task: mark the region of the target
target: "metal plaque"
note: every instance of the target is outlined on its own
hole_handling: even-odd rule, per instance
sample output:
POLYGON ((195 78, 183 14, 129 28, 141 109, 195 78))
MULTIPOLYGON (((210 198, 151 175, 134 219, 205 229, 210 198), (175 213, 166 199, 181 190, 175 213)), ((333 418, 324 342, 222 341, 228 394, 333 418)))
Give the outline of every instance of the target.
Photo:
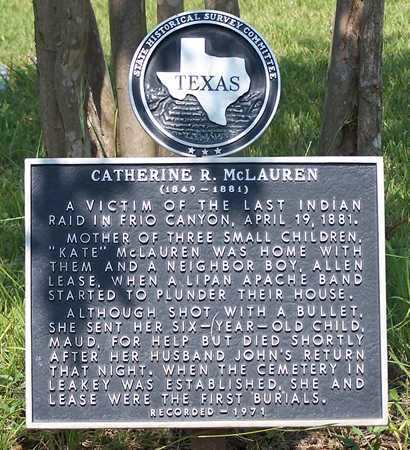
POLYGON ((385 424, 387 420, 387 382, 382 158, 308 158, 142 159, 43 159, 26 161, 26 337, 27 425, 31 428, 297 426, 333 424, 358 425, 385 424))
POLYGON ((130 66, 129 88, 132 107, 138 119, 147 132, 162 145, 179 154, 191 156, 212 156, 225 155, 241 150, 260 136, 272 119, 277 109, 280 93, 280 79, 279 70, 275 57, 262 37, 249 25, 239 18, 219 11, 198 11, 182 13, 159 24, 144 40, 136 51, 130 66))

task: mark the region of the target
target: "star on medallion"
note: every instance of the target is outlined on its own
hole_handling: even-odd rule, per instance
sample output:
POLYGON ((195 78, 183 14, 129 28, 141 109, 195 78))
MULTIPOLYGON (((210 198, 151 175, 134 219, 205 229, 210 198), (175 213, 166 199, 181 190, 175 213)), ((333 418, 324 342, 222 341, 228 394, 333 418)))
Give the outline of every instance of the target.
POLYGON ((220 155, 222 150, 221 148, 217 148, 214 150, 216 155, 220 155))
POLYGON ((194 154, 195 153, 195 149, 193 147, 189 147, 191 148, 188 148, 188 152, 191 154, 194 154))
POLYGON ((203 148, 202 153, 205 157, 206 156, 208 155, 208 150, 204 149, 203 148))

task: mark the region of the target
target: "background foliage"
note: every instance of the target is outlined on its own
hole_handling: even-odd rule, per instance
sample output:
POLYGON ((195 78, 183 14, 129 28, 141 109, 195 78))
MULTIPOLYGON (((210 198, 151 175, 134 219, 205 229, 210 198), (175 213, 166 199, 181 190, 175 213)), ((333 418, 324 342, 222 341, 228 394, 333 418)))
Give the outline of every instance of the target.
MULTIPOLYGON (((0 0, 0 63, 8 66, 10 73, 8 88, 0 93, 0 450, 47 449, 152 449, 166 445, 170 448, 185 448, 190 442, 183 437, 177 444, 178 434, 167 431, 110 431, 27 432, 24 425, 24 279, 23 272, 24 250, 23 221, 24 212, 23 193, 23 162, 25 157, 43 156, 39 118, 33 31, 33 16, 30 0, 0 0)), ((393 448, 407 449, 410 445, 410 246, 409 226, 410 206, 410 3, 406 0, 386 0, 384 52, 384 135, 387 247, 390 400, 389 407, 391 421, 388 427, 306 430, 274 430, 230 437, 234 448, 260 449, 393 448)), ((317 149, 335 2, 328 0, 241 0, 241 15, 265 36, 277 56, 283 79, 282 97, 277 116, 266 133, 248 152, 252 156, 314 155, 317 149)), ((93 0, 105 51, 109 61, 109 38, 106 0, 93 0)), ((147 0, 148 26, 153 28, 155 17, 155 1, 147 0)), ((198 0, 186 0, 186 9, 200 9, 203 3, 198 0)))

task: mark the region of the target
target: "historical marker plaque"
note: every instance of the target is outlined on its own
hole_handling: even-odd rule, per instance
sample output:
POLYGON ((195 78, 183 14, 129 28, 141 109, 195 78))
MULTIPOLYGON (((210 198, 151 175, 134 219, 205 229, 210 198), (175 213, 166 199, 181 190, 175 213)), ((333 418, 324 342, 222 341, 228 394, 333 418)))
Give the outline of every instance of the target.
POLYGON ((27 285, 26 314, 27 425, 39 428, 118 427, 301 426, 311 424, 378 424, 387 422, 386 332, 385 328, 383 186, 382 160, 377 158, 173 159, 144 160, 26 160, 26 275, 27 285))

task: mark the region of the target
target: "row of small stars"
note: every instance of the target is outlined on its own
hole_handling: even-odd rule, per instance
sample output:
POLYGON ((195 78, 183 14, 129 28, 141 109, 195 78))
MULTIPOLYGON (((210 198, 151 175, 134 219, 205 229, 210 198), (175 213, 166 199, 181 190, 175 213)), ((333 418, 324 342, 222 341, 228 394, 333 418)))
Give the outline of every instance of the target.
MULTIPOLYGON (((212 154, 211 155, 213 154, 209 152, 215 151, 215 155, 220 155, 222 151, 222 149, 220 148, 216 148, 214 149, 207 149, 199 150, 199 155, 202 151, 202 155, 204 156, 208 156, 208 154, 212 154)), ((195 155, 196 149, 192 147, 191 146, 188 150, 189 154, 195 155)))

